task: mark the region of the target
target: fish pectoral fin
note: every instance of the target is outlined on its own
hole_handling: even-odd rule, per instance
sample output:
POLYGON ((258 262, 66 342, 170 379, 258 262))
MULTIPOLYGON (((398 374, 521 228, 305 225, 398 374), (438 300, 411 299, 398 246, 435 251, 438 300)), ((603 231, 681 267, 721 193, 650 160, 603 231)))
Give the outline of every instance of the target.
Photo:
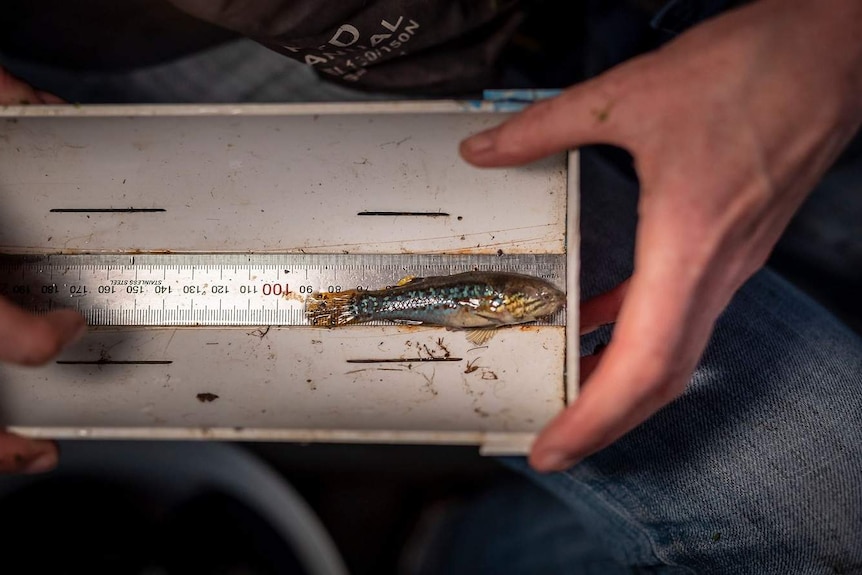
POLYGON ((493 327, 489 328, 482 328, 470 330, 466 335, 466 339, 471 343, 478 346, 485 345, 496 334, 497 328, 493 327))
POLYGON ((415 281, 423 279, 423 278, 411 275, 409 275, 400 279, 396 284, 396 286, 400 287, 407 284, 412 282, 415 281))

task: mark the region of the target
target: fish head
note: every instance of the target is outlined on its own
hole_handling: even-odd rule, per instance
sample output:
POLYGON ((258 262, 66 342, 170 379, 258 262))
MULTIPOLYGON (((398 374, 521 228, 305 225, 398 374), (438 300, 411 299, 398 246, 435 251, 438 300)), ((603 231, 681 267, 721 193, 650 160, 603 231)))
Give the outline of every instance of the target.
POLYGON ((548 282, 537 278, 528 277, 516 280, 506 291, 509 295, 505 299, 504 305, 517 323, 532 321, 552 315, 566 305, 566 294, 548 282))

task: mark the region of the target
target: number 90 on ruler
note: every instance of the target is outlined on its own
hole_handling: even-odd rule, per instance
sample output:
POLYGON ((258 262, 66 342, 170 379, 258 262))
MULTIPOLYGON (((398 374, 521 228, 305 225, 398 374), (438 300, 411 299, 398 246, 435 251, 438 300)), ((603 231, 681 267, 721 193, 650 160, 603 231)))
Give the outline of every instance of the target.
MULTIPOLYGON (((38 313, 63 308, 77 309, 92 326, 255 326, 259 325, 306 326, 305 299, 315 292, 337 292, 346 289, 378 289, 393 285, 406 276, 444 275, 472 270, 510 271, 542 277, 564 288, 565 255, 467 255, 410 254, 390 255, 301 254, 178 254, 126 255, 83 254, 79 255, 22 256, 0 255, 0 294, 28 310, 38 313)), ((563 324, 562 316, 555 323, 563 324)))

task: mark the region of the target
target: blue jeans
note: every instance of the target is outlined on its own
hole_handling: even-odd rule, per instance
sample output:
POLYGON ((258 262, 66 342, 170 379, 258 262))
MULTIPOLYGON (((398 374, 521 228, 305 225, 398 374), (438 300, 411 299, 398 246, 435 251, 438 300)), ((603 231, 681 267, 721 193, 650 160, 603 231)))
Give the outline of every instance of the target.
MULTIPOLYGON (((522 457, 502 460, 532 481, 501 487, 469 506, 451 526, 437 556, 444 559, 427 572, 510 575, 519 574, 710 573, 759 574, 862 573, 862 339, 779 276, 766 268, 744 285, 719 320, 711 341, 686 393, 621 440, 564 473, 541 475, 530 470, 522 457)), ((582 287, 585 298, 608 289, 631 273, 637 186, 597 150, 585 150, 582 155, 582 287)), ((609 338, 605 331, 582 338, 582 355, 609 338)))

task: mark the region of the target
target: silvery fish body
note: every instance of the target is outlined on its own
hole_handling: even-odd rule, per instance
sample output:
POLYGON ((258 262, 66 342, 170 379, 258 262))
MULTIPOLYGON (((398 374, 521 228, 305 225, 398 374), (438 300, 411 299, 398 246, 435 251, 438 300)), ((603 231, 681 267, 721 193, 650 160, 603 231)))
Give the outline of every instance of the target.
POLYGON ((307 302, 306 313, 311 325, 333 327, 347 324, 380 320, 443 326, 453 329, 483 329, 532 322, 554 314, 565 304, 565 293, 543 279, 521 274, 502 272, 473 271, 451 275, 402 280, 400 285, 382 290, 364 291, 353 290, 331 294, 315 292, 307 302))

